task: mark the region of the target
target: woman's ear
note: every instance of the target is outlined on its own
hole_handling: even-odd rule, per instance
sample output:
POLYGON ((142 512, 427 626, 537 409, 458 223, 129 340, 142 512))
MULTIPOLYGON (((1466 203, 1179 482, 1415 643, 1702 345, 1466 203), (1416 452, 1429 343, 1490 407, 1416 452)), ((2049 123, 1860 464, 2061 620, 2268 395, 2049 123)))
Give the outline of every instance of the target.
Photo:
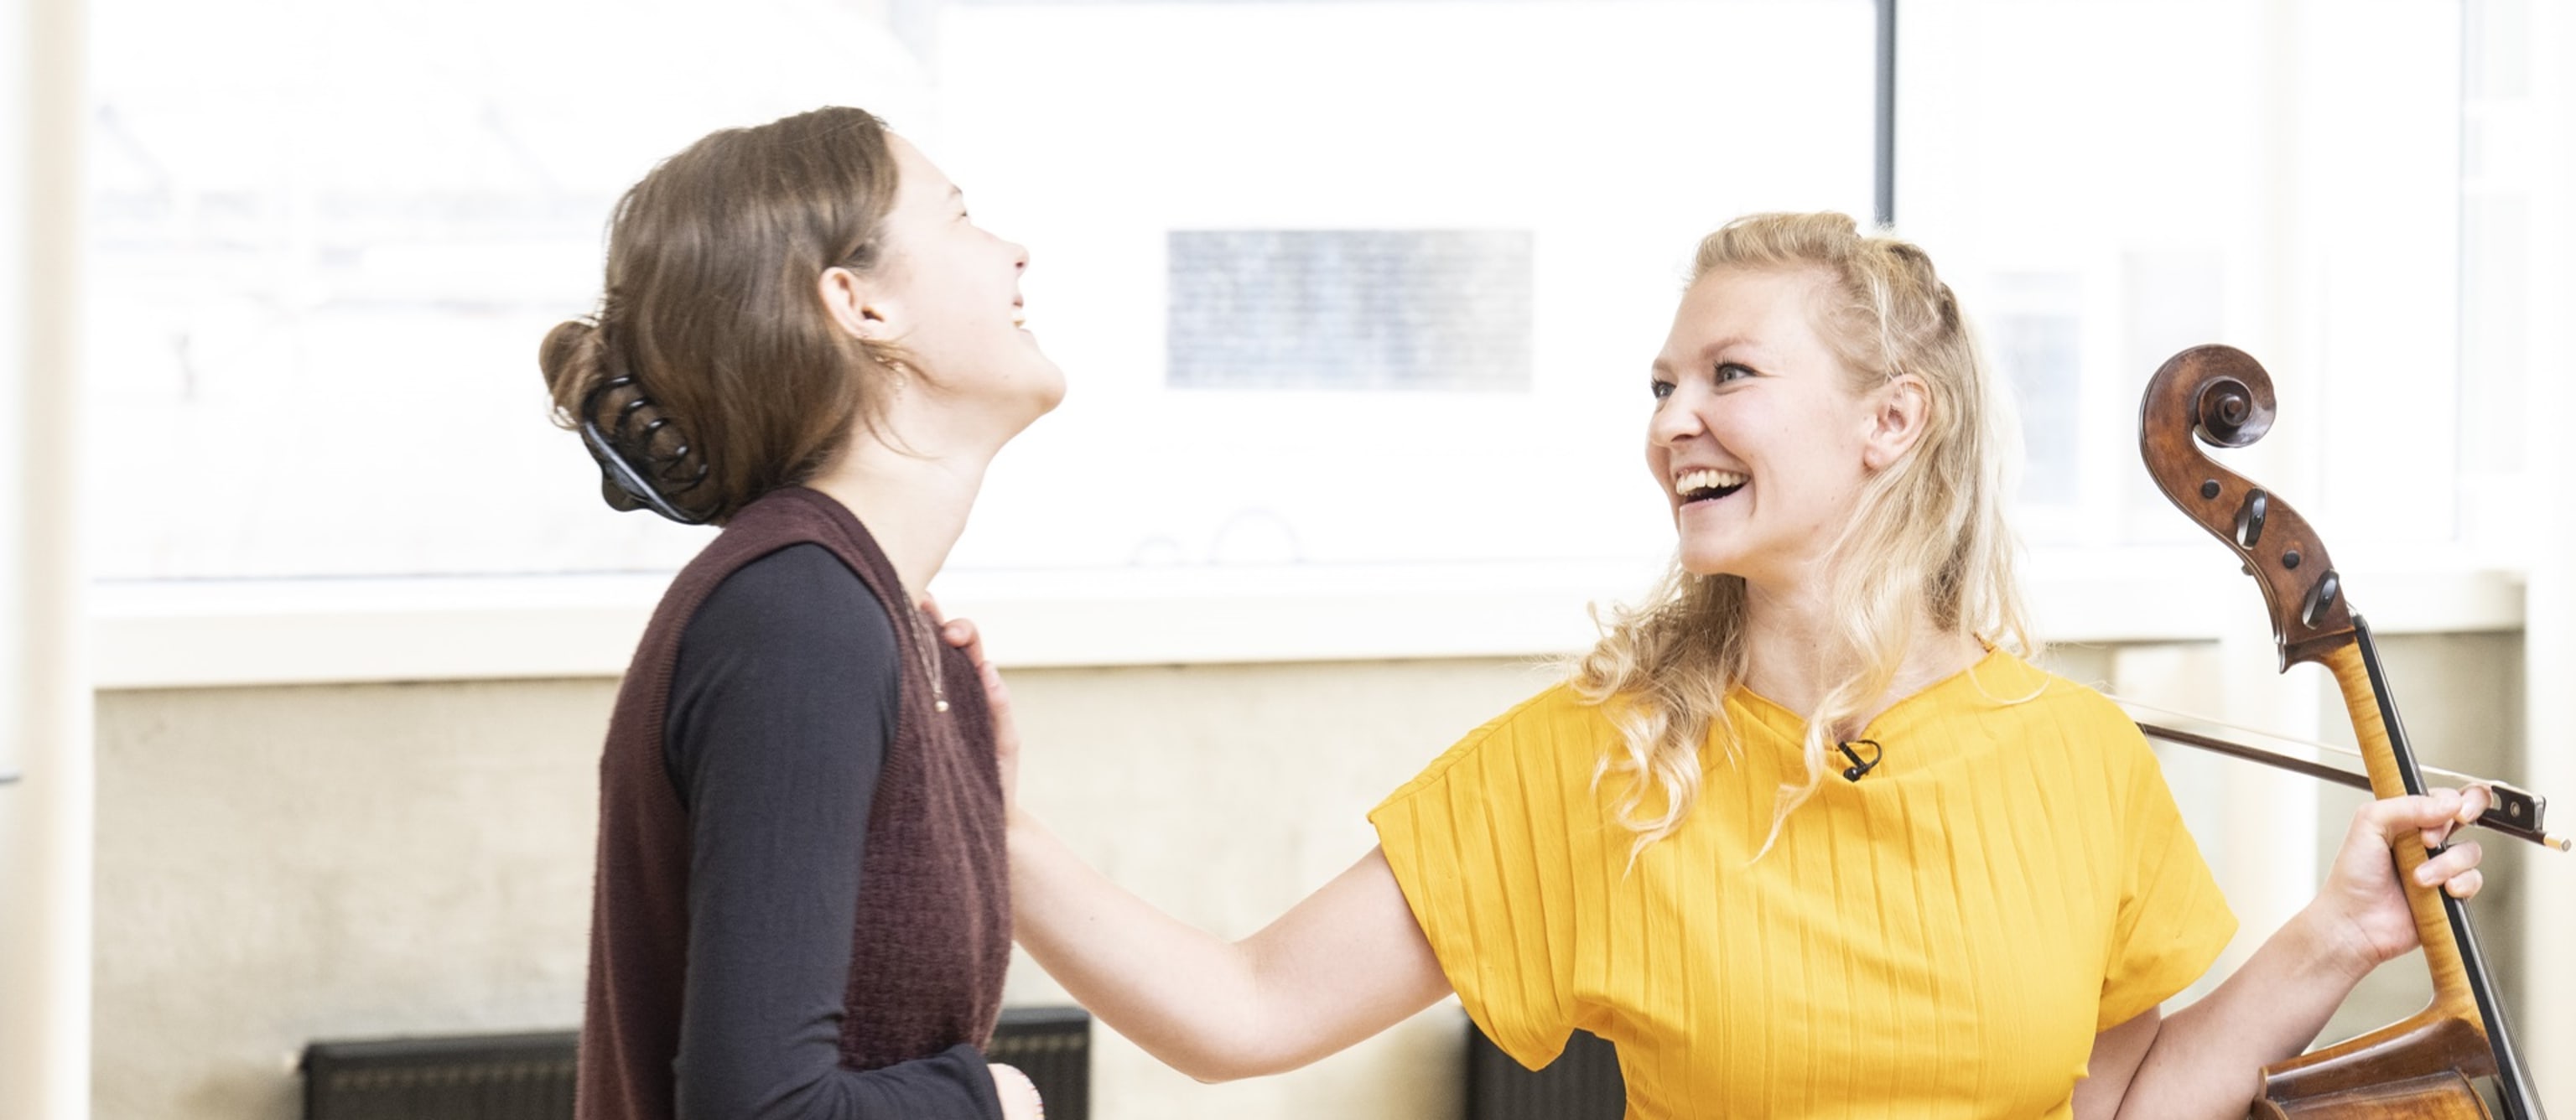
POLYGON ((827 310, 842 329, 861 340, 872 342, 886 342, 894 336, 888 316, 888 302, 872 285, 848 268, 834 267, 823 271, 818 284, 819 294, 827 310))
POLYGON ((1927 384, 1918 374, 1898 373, 1872 393, 1872 412, 1863 450, 1865 468, 1872 471, 1883 470, 1901 458, 1921 437, 1928 424, 1931 405, 1927 384))

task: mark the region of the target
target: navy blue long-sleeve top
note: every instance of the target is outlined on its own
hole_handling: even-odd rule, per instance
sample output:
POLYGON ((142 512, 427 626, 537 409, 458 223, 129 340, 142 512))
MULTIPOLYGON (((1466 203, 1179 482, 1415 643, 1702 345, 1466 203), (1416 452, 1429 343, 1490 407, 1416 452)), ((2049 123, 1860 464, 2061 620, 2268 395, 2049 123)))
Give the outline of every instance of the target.
POLYGON ((664 761, 689 821, 688 955, 675 1079, 679 1120, 874 1120, 1000 1120, 1002 1111, 983 1055, 970 1044, 871 1071, 843 1067, 838 1046, 871 804, 897 718, 900 650, 887 611, 830 549, 796 544, 748 563, 725 579, 691 618, 681 639, 665 725, 664 761))

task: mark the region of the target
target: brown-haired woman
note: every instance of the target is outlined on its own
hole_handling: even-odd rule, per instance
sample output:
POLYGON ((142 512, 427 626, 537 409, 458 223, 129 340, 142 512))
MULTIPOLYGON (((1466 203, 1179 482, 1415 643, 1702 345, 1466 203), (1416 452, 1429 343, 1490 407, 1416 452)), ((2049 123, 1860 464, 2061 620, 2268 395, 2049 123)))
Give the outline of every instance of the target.
POLYGON ((860 109, 830 108, 706 137, 659 166, 627 193, 612 218, 603 303, 595 317, 556 326, 540 351, 559 422, 578 431, 602 468, 609 504, 725 528, 676 578, 657 609, 620 688, 603 759, 593 939, 577 1113, 583 1117, 1032 1117, 1041 1110, 1027 1078, 980 1055, 997 1016, 1011 935, 1003 809, 990 720, 973 666, 940 640, 922 593, 963 528, 986 466, 1003 444, 1061 399, 1064 378, 1020 324, 1025 250, 973 226, 958 190, 915 149, 860 109))

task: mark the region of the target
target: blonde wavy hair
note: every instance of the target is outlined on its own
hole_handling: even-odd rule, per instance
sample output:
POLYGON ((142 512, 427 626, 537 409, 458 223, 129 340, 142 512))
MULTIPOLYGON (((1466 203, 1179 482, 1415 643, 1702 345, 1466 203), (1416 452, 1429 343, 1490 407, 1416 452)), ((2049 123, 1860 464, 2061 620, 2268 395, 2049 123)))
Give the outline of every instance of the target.
MULTIPOLYGON (((1805 781, 1780 786, 1765 854, 1789 814, 1806 801, 1828 773, 1835 729, 1852 723, 1888 692, 1925 619, 1934 633, 1966 635, 2036 657, 2014 571, 2015 542, 2001 511, 2010 422, 1950 289, 1921 248, 1888 234, 1862 232, 1840 213, 1769 213, 1739 217, 1700 242, 1690 282, 1723 268, 1818 274, 1814 326, 1846 370, 1850 391, 1865 392, 1903 373, 1918 375, 1928 388, 1925 431, 1908 451, 1869 479, 1829 554, 1827 602, 1841 629, 1823 664, 1843 674, 1806 716, 1805 781)), ((1703 777, 1699 748, 1713 734, 1735 752, 1723 698, 1747 676, 1746 583, 1739 575, 1691 575, 1677 562, 1646 602, 1613 613, 1596 647, 1576 660, 1568 677, 1578 693, 1606 710, 1624 741, 1597 773, 1632 777, 1616 806, 1619 819, 1636 834, 1630 858, 1681 827, 1696 800, 1703 777), (1656 792, 1662 811, 1647 807, 1656 792)))

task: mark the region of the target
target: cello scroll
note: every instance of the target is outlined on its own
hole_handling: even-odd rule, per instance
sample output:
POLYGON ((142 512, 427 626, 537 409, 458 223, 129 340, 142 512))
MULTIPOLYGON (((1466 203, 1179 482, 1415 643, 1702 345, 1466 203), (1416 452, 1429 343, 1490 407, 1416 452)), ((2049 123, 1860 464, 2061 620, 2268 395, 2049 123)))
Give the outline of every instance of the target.
POLYGON ((2317 535, 2303 516, 2262 487, 2211 459, 2197 443, 2231 448, 2249 446, 2270 430, 2277 404, 2269 375, 2250 355, 2229 346, 2206 345, 2185 350, 2166 362, 2151 381, 2141 407, 2141 448, 2151 475, 2175 506, 2232 549, 2260 585, 2269 608, 2283 669, 2303 661, 2322 663, 2328 651, 2351 642, 2352 616, 2342 593, 2341 580, 2317 535))

